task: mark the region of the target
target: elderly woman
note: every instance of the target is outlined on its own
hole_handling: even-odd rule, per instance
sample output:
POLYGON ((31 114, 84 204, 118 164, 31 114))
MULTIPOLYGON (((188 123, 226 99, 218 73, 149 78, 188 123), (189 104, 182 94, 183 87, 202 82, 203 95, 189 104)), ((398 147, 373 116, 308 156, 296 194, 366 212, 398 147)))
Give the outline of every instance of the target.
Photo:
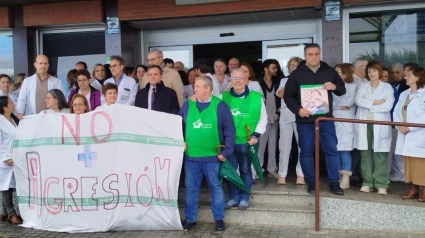
POLYGON ((75 94, 72 99, 70 104, 71 110, 69 111, 73 114, 81 114, 85 113, 90 112, 89 105, 89 104, 86 97, 80 94, 75 94))
MULTIPOLYGON (((337 118, 354 119, 356 111, 355 99, 357 88, 357 84, 353 83, 353 72, 348 64, 339 64, 335 66, 335 70, 345 83, 346 90, 346 94, 342 96, 337 96, 333 93, 333 116, 337 118)), ((339 172, 341 177, 340 183, 341 189, 349 189, 349 178, 352 174, 351 169, 351 156, 350 152, 353 150, 354 134, 354 124, 351 123, 335 122, 336 135, 338 143, 337 148, 340 158, 340 163, 341 167, 339 172)))
POLYGON ((14 163, 13 160, 13 143, 17 130, 18 120, 13 114, 14 109, 14 105, 11 101, 9 97, 5 96, 0 96, 0 167, 0 190, 2 194, 2 198, 3 206, 6 208, 7 214, 1 214, 3 220, 6 216, 11 224, 17 225, 22 223, 22 219, 18 218, 17 213, 14 207, 12 200, 13 193, 16 187, 16 185, 13 168, 14 163))
MULTIPOLYGON (((285 103, 283 99, 285 86, 288 78, 283 78, 280 82, 279 88, 275 95, 281 98, 281 102, 279 124, 280 128, 279 151, 279 167, 277 184, 284 185, 286 184, 286 178, 288 170, 289 159, 292 146, 292 139, 294 134, 298 144, 298 134, 296 125, 295 120, 295 116, 288 108, 285 103)), ((301 185, 305 184, 304 177, 301 167, 300 160, 299 161, 300 152, 299 147, 297 153, 298 157, 298 161, 296 167, 296 171, 297 177, 296 184, 301 185)), ((303 60, 298 57, 293 57, 287 62, 287 67, 290 75, 297 67, 299 63, 303 60)))
POLYGON ((69 113, 70 111, 68 104, 66 101, 65 97, 61 90, 57 89, 51 89, 53 90, 49 90, 45 100, 46 104, 47 110, 41 111, 40 113, 48 114, 53 113, 69 113))
MULTIPOLYGON (((424 171, 425 167, 425 129, 416 127, 411 127, 397 126, 398 134, 396 148, 396 154, 402 155, 404 161, 405 183, 411 183, 411 186, 407 193, 403 196, 403 199, 409 199, 417 197, 419 202, 425 202, 425 175, 424 171), (422 190, 419 189, 421 185, 422 190)), ((425 124, 425 72, 424 68, 418 68, 410 71, 406 78, 406 84, 411 88, 401 93, 401 94, 394 110, 394 121, 397 122, 414 123, 425 124)))
POLYGON ((211 75, 211 77, 213 81, 215 80, 219 83, 220 93, 221 93, 227 90, 231 85, 229 76, 225 74, 227 67, 227 62, 222 59, 216 59, 214 62, 214 70, 215 74, 213 75, 211 75))
POLYGON ((4 74, 0 74, 0 96, 8 96, 11 101, 14 105, 15 110, 14 113, 16 116, 17 114, 17 110, 15 97, 10 94, 9 92, 10 82, 10 78, 9 76, 4 74))
POLYGON ((82 95, 85 96, 88 102, 89 109, 90 110, 88 111, 97 109, 95 108, 101 105, 101 96, 100 91, 96 90, 93 86, 90 85, 90 75, 88 71, 86 70, 79 70, 75 75, 78 84, 77 85, 71 92, 68 99, 68 103, 70 104, 73 97, 77 93, 82 95))
MULTIPOLYGON (((354 147, 361 151, 361 172, 363 180, 362 186, 360 192, 368 192, 373 191, 373 187, 377 188, 378 194, 387 195, 388 181, 389 176, 388 169, 388 152, 390 151, 392 135, 391 130, 391 126, 366 124, 354 124, 355 134, 354 147), (374 160, 374 170, 372 164, 372 157, 374 160)), ((393 89, 390 84, 381 81, 383 68, 379 62, 372 61, 367 64, 366 68, 367 78, 369 82, 361 84, 358 88, 355 100, 357 106, 356 119, 380 121, 391 121, 390 112, 393 106, 394 98, 393 89)))
POLYGON ((90 81, 90 85, 97 90, 100 91, 102 90, 102 86, 106 78, 106 73, 104 65, 98 63, 98 64, 95 65, 92 72, 92 76, 93 76, 90 81))

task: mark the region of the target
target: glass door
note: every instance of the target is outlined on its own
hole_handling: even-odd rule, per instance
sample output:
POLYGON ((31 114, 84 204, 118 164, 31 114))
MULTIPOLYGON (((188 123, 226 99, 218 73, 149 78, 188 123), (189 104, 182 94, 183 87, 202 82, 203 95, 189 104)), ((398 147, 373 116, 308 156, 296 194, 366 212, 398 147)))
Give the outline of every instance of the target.
POLYGON ((184 65, 184 71, 188 71, 192 66, 193 68, 193 47, 192 45, 189 45, 185 46, 162 46, 154 47, 156 46, 149 47, 149 51, 153 51, 151 50, 156 49, 163 51, 163 58, 169 58, 173 60, 174 62, 179 61, 183 63, 184 65))
POLYGON ((286 66, 289 59, 296 56, 302 58, 304 57, 304 46, 309 43, 313 43, 313 38, 301 38, 299 39, 278 40, 268 41, 262 41, 262 51, 263 61, 266 59, 274 59, 278 60, 280 64, 285 75, 290 75, 286 66))

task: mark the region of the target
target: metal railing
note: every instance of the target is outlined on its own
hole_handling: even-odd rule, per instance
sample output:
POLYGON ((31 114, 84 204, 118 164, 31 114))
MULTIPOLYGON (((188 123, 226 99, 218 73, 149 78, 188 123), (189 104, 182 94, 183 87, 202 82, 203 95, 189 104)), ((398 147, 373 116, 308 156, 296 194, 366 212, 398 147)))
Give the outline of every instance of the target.
POLYGON ((315 230, 318 231, 320 230, 320 200, 319 194, 320 190, 319 171, 319 154, 320 156, 319 150, 320 146, 319 137, 320 139, 319 132, 319 124, 321 121, 344 122, 354 123, 369 124, 383 125, 396 126, 403 126, 412 127, 425 128, 425 124, 409 123, 402 123, 386 121, 363 120, 353 119, 336 118, 324 117, 320 117, 316 119, 315 124, 315 158, 314 163, 315 161, 315 230))

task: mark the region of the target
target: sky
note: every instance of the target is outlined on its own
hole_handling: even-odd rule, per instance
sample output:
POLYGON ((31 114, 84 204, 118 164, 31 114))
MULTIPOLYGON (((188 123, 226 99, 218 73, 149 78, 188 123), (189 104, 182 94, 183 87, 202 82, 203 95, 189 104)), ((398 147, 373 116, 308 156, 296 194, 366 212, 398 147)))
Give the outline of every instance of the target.
POLYGON ((12 36, 0 35, 0 74, 6 74, 12 76, 13 76, 13 47, 12 36))

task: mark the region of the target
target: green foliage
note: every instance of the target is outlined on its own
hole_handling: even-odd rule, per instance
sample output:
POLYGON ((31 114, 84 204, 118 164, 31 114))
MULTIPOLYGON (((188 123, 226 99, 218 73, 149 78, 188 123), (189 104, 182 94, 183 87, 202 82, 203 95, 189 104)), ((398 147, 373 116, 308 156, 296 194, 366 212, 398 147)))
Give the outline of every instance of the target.
POLYGON ((389 67, 394 63, 399 63, 403 64, 409 62, 417 63, 418 61, 418 56, 416 51, 410 50, 405 49, 397 51, 386 52, 385 55, 380 55, 376 50, 372 49, 371 51, 366 51, 366 53, 364 54, 360 54, 359 57, 361 57, 365 58, 369 61, 377 61, 384 65, 384 67, 389 67))

